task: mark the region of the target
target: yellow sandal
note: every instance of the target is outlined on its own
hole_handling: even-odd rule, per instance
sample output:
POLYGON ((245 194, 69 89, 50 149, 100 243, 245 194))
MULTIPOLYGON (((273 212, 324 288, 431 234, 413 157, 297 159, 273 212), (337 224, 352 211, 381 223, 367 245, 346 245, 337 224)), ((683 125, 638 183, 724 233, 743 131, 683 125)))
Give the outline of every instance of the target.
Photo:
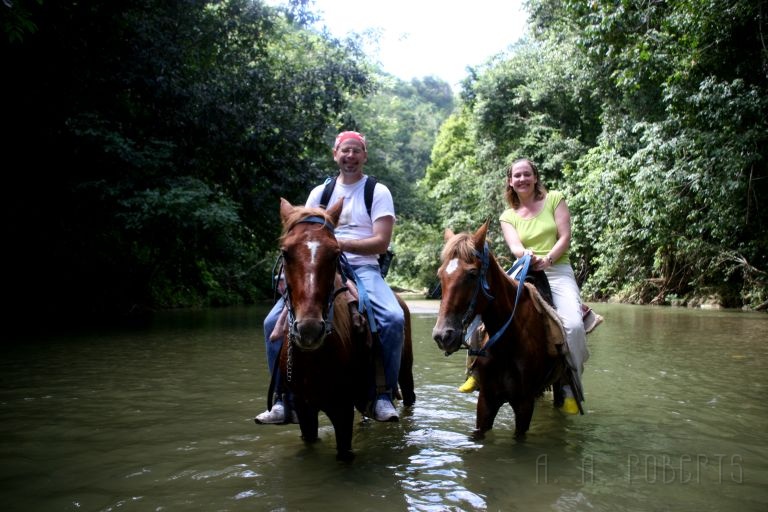
POLYGON ((574 397, 566 397, 562 406, 561 409, 564 413, 574 415, 579 414, 579 410, 578 405, 574 397))
POLYGON ((479 384, 473 375, 470 375, 462 385, 457 390, 463 393, 471 393, 479 388, 479 384))

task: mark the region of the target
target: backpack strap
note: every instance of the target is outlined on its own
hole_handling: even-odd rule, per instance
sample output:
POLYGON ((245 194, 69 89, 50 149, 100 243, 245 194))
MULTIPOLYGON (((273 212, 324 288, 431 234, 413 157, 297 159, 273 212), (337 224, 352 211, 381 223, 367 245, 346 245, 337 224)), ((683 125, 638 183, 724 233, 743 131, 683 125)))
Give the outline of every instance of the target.
POLYGON ((371 213, 373 197, 374 191, 377 181, 374 177, 368 176, 365 186, 364 191, 364 198, 367 211, 369 217, 371 217, 371 213))
POLYGON ((336 182, 336 177, 328 177, 324 183, 325 187, 321 196, 319 207, 326 210, 329 201, 334 189, 336 182))
MULTIPOLYGON (((370 218, 371 213, 374 190, 377 183, 376 177, 368 176, 365 184, 364 193, 364 198, 367 212, 370 218)), ((326 209, 328 205, 336 183, 336 177, 328 177, 324 183, 325 187, 322 193, 319 206, 324 209, 326 209)))

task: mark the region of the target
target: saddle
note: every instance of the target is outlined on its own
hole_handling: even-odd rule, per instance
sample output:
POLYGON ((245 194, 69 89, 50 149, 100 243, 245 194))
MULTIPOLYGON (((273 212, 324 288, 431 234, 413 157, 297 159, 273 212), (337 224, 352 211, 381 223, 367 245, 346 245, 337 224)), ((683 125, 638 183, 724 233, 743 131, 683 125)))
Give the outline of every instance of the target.
POLYGON ((552 357, 560 356, 568 351, 565 331, 561 321, 555 310, 544 298, 534 284, 525 281, 525 286, 532 298, 536 310, 542 315, 547 335, 546 341, 548 354, 552 357))
MULTIPOLYGON (((541 313, 544 320, 547 333, 547 347, 549 355, 555 357, 567 353, 568 349, 565 332, 564 328, 560 319, 552 305, 547 301, 534 284, 526 282, 525 285, 531 295, 535 300, 533 301, 537 311, 541 313)), ((582 304, 582 317, 586 333, 589 334, 604 321, 604 317, 594 312, 589 306, 582 304)))

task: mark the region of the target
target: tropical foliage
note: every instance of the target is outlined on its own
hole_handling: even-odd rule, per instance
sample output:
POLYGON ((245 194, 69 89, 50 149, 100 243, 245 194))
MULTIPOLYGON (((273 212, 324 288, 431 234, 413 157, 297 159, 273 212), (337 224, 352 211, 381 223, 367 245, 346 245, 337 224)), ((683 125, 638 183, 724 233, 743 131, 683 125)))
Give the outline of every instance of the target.
MULTIPOLYGON (((760 305, 768 301, 768 213, 765 207, 768 123, 768 53, 765 48, 767 2, 740 0, 620 2, 529 0, 531 33, 499 56, 472 69, 457 96, 442 80, 430 76, 407 82, 385 74, 365 59, 358 38, 340 40, 317 28, 308 0, 293 0, 289 9, 277 9, 252 0, 137 2, 20 0, 0 4, 0 44, 5 72, 0 87, 4 100, 2 138, 6 184, 4 232, 8 290, 14 311, 36 310, 58 315, 128 314, 149 309, 236 304, 269 298, 279 225, 277 211, 279 197, 302 203, 310 189, 334 171, 329 147, 338 129, 359 129, 368 135, 371 147, 367 169, 392 189, 398 213, 391 283, 411 289, 432 289, 444 228, 470 229, 501 214, 504 167, 523 155, 538 162, 548 188, 565 191, 574 223, 572 258, 587 298, 663 303, 713 296, 726 305, 760 305)), ((507 255, 497 228, 489 236, 498 254, 507 255)))
POLYGON ((7 159, 14 192, 5 202, 10 238, 15 241, 13 265, 30 271, 15 276, 22 303, 76 304, 87 310, 103 308, 129 312, 132 308, 229 303, 263 296, 257 281, 269 282, 270 252, 278 235, 277 198, 281 195, 294 199, 322 176, 319 165, 349 96, 370 92, 371 82, 357 46, 293 28, 284 15, 257 2, 238 0, 212 3, 191 0, 174 2, 137 1, 127 5, 111 2, 45 2, 28 5, 38 30, 20 42, 8 41, 3 49, 10 72, 5 82, 7 159))
MULTIPOLYGON (((762 37, 766 28, 766 3, 745 1, 597 2, 530 0, 532 35, 465 82, 459 131, 455 120, 443 126, 425 182, 445 210, 441 219, 462 229, 489 215, 496 217, 504 207, 500 194, 505 166, 518 157, 528 157, 539 163, 546 185, 566 192, 574 226, 572 257, 587 297, 644 303, 695 302, 710 297, 724 305, 764 304, 768 297, 765 269, 768 265, 768 211, 765 207, 768 125, 768 57, 762 37), (456 194, 457 186, 469 183, 482 185, 491 200, 468 209, 466 191, 456 194)), ((497 250, 506 251, 497 237, 497 250)))

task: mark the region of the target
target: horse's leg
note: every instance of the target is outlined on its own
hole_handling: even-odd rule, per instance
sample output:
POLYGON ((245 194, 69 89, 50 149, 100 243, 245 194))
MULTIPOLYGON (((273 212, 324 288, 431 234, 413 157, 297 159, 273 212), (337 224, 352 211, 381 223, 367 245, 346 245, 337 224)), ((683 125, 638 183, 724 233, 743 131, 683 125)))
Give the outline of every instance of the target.
POLYGON ((405 406, 410 406, 414 404, 416 400, 414 381, 412 372, 413 364, 413 352, 411 330, 411 321, 409 309, 403 300, 397 296, 399 302, 403 310, 405 319, 404 341, 398 378, 402 398, 405 406))
POLYGON ((478 396, 476 415, 476 427, 473 433, 474 439, 482 439, 487 431, 491 430, 494 422, 499 410, 503 403, 496 395, 489 396, 482 387, 478 396))
POLYGON ((515 438, 524 438, 526 433, 529 429, 534 410, 535 398, 527 397, 516 402, 510 401, 510 402, 515 414, 515 438))
POLYGON ((312 443, 317 441, 319 424, 318 416, 319 412, 317 408, 309 405, 302 400, 298 400, 295 396, 294 403, 294 407, 298 415, 301 434, 302 439, 307 443, 312 443))
POLYGON ((336 457, 338 461, 348 462, 354 460, 354 454, 352 451, 352 435, 355 407, 350 403, 345 402, 335 407, 331 410, 327 410, 326 414, 329 418, 334 428, 337 454, 336 457))

